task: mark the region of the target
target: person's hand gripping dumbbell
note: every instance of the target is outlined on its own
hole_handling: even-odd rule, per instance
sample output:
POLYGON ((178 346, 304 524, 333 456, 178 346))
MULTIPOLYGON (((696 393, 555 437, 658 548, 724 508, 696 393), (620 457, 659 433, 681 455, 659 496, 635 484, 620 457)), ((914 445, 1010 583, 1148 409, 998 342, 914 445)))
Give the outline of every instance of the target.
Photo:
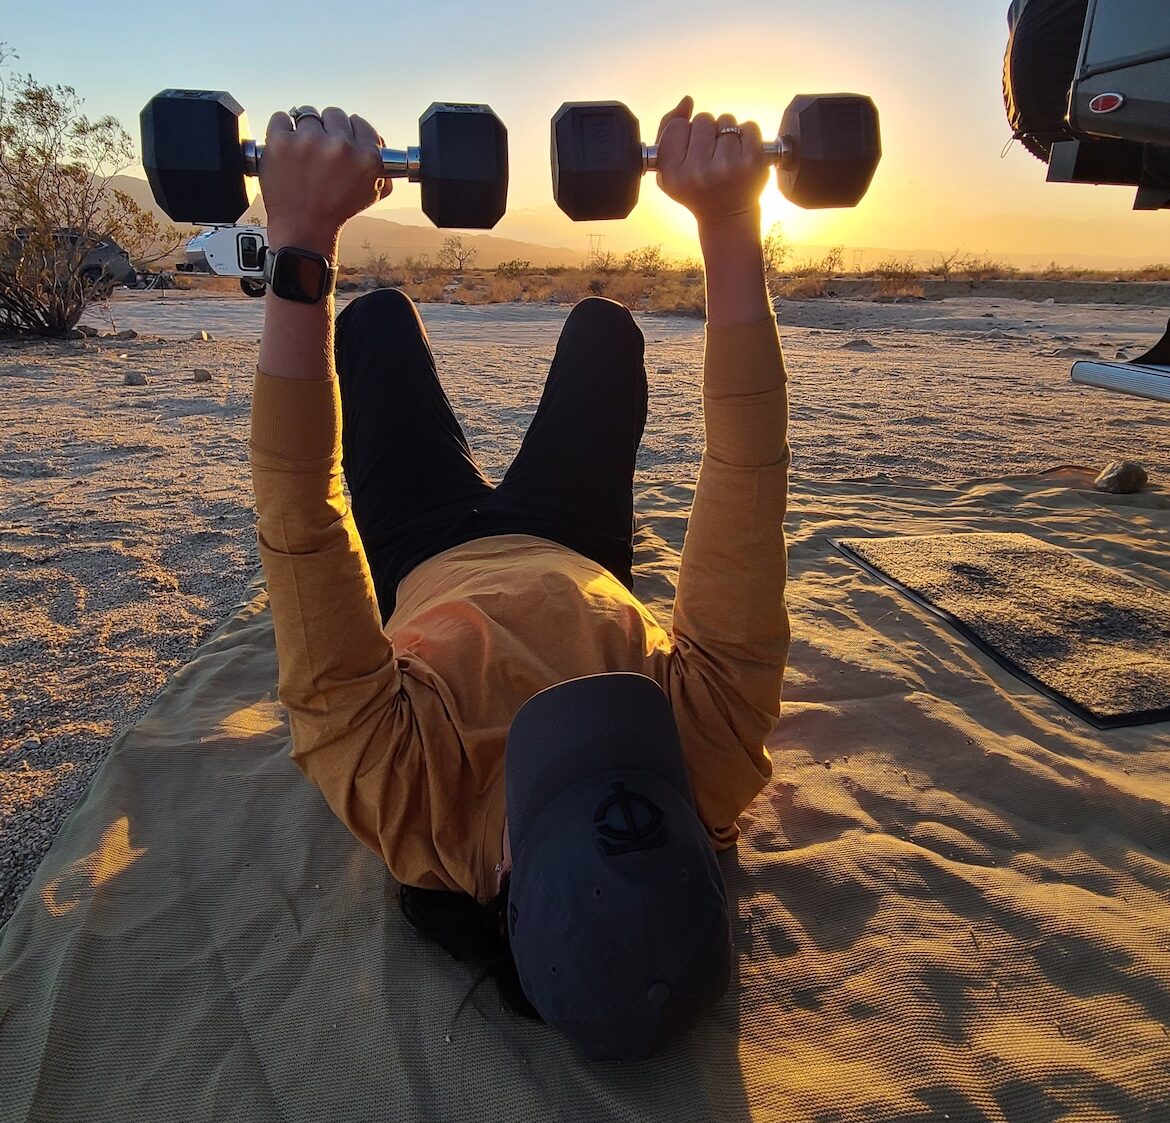
MULTIPOLYGON (((789 200, 804 208, 852 207, 858 203, 867 190, 882 154, 877 109, 868 97, 849 94, 797 96, 784 113, 778 138, 765 143, 754 125, 750 137, 742 130, 739 142, 758 148, 761 164, 776 165, 780 190, 789 200)), ((552 172, 554 196, 561 209, 575 221, 625 218, 637 202, 642 173, 658 169, 659 147, 641 143, 637 118, 620 102, 564 103, 552 120, 552 172)), ((712 130, 712 143, 720 135, 712 130)))
MULTIPOLYGON (((253 201, 265 147, 248 137, 247 119, 241 106, 227 92, 169 89, 152 98, 140 113, 143 162, 155 199, 173 221, 207 224, 234 224, 253 201)), ((507 132, 502 122, 487 105, 434 103, 419 120, 419 146, 400 150, 383 148, 381 138, 362 131, 362 144, 369 143, 371 171, 384 180, 404 178, 421 184, 421 208, 437 227, 491 229, 505 212, 508 183, 507 132)), ((341 127, 341 118, 330 111, 299 114, 308 138, 314 128, 341 127)), ((279 112, 273 119, 284 133, 291 129, 291 117, 279 112)))

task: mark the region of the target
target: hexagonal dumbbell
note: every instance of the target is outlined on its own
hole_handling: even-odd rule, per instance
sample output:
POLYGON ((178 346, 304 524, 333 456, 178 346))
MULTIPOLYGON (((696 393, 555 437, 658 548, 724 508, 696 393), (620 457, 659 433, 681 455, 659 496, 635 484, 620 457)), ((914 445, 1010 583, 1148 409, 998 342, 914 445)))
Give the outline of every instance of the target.
MULTIPOLYGON (((809 209, 855 206, 866 193, 882 154, 877 109, 871 99, 860 94, 798 95, 783 114, 779 138, 762 146, 769 161, 776 164, 780 191, 792 202, 809 209)), ((621 102, 565 103, 552 119, 552 171, 554 196, 560 208, 574 220, 626 218, 637 202, 641 175, 657 167, 657 146, 642 144, 637 117, 621 102)))
MULTIPOLYGON (((256 197, 256 178, 265 146, 247 138, 248 124, 242 107, 226 92, 170 89, 151 99, 141 112, 143 162, 155 199, 173 221, 234 224, 256 197)), ((488 105, 434 103, 419 120, 419 147, 402 150, 380 149, 384 177, 420 182, 422 209, 437 227, 491 229, 505 212, 509 171, 506 128, 488 105)))

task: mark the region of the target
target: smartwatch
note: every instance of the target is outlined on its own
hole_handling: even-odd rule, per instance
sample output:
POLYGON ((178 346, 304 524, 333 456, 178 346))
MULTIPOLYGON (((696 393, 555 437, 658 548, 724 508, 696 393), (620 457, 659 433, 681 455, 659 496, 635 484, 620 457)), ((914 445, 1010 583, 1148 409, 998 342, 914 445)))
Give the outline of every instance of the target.
POLYGON ((294 247, 283 247, 273 251, 269 250, 264 254, 263 279, 274 295, 283 299, 309 304, 316 304, 334 292, 338 268, 330 266, 328 259, 318 253, 294 247))

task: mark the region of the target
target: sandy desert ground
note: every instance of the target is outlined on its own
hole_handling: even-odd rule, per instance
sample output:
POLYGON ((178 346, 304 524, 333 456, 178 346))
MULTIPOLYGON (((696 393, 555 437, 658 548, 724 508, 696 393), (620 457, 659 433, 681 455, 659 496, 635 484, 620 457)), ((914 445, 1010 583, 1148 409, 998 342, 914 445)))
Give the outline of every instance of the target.
MULTIPOLYGON (((90 312, 85 321, 102 331, 135 329, 139 338, 0 344, 0 604, 0 921, 7 919, 63 819, 77 803, 113 740, 136 721, 171 675, 236 603, 258 565, 247 453, 249 395, 264 302, 233 299, 170 299, 139 293, 90 312), (147 376, 143 387, 123 384, 129 371, 147 376), (210 371, 210 381, 194 381, 195 369, 210 371), (191 341, 203 329, 215 339, 191 341)), ((1166 310, 959 299, 936 303, 876 304, 829 300, 778 305, 792 384, 793 506, 796 511, 821 479, 952 481, 1027 473, 1069 463, 1098 469, 1114 459, 1139 459, 1163 497, 1170 472, 1170 406, 1071 385, 1068 367, 1078 355, 1133 356, 1152 343, 1165 327, 1166 310)), ((471 307, 436 305, 422 308, 447 390, 487 473, 498 478, 511 459, 533 410, 567 309, 526 305, 471 307)), ((700 389, 702 324, 685 318, 643 315, 652 406, 637 477, 639 508, 658 517, 684 518, 702 444, 700 389)))

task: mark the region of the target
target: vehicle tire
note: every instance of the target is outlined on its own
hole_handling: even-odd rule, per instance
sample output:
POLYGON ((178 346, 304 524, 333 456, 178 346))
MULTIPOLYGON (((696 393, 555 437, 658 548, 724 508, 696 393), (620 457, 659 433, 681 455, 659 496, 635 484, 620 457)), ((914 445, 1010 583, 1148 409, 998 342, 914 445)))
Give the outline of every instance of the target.
POLYGON ((1009 39, 1004 59, 1003 92, 1006 113, 1014 135, 1033 156, 1047 163, 1053 142, 1084 137, 1071 129, 1065 120, 1069 90, 1075 76, 1089 0, 1015 0, 1009 12, 1009 39))
POLYGON ((254 278, 242 277, 240 280, 240 288, 248 297, 264 297, 266 290, 266 286, 263 281, 258 280, 254 278))
POLYGON ((81 278, 83 287, 89 290, 91 299, 96 300, 102 300, 107 299, 115 285, 114 280, 106 274, 105 270, 99 266, 90 266, 81 271, 81 278))

